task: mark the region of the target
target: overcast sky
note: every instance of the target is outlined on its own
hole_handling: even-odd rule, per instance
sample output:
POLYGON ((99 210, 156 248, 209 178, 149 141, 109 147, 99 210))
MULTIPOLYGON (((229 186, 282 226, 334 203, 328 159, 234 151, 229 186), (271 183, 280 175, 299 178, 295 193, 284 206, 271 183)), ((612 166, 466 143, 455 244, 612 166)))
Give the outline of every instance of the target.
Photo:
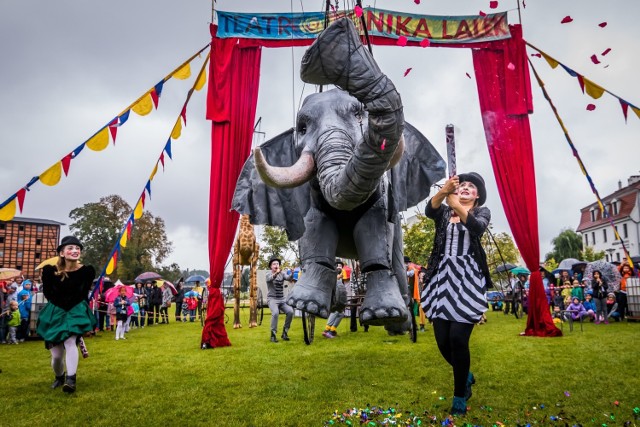
MULTIPOLYGON (((0 119, 2 160, 0 171, 0 198, 4 200, 77 146, 209 41, 210 0, 150 0, 95 2, 64 0, 0 0, 0 82, 1 88, 0 119)), ((383 71, 391 77, 402 94, 406 119, 423 132, 445 158, 444 129, 447 122, 457 125, 458 170, 478 172, 485 177, 495 231, 510 231, 497 193, 484 137, 470 51, 462 49, 393 47, 374 47, 374 55, 383 71)), ((640 2, 632 0, 528 0, 521 12, 525 39, 591 80, 632 103, 640 106, 640 58, 636 37, 640 2), (589 58, 596 53, 603 63, 596 65, 589 58), (574 19, 570 24, 559 23, 568 14, 574 19), (605 57, 600 54, 608 48, 612 49, 605 57)), ((114 193, 135 204, 167 139, 193 80, 171 80, 165 84, 158 110, 144 117, 134 115, 118 132, 117 145, 97 153, 86 149, 71 164, 70 174, 53 188, 37 183, 27 195, 22 216, 47 218, 70 224, 68 213, 74 208, 114 193)), ((183 267, 208 269, 207 234, 210 123, 204 119, 205 88, 194 95, 187 112, 188 125, 173 146, 173 158, 154 180, 148 210, 164 219, 175 250, 166 262, 176 262, 183 267)), ((601 195, 609 194, 630 176, 639 173, 640 119, 630 110, 626 126, 618 100, 606 94, 596 101, 581 93, 577 80, 559 68, 552 70, 543 59, 533 59, 601 195), (596 104, 596 111, 585 110, 588 103, 596 104)), ((596 201, 535 81, 533 82, 534 113, 530 116, 536 167, 541 250, 541 257, 551 249, 550 240, 564 228, 577 228, 580 208, 596 201)), ((302 97, 314 89, 301 83, 297 73, 304 48, 264 49, 257 117, 262 117, 261 129, 268 139, 293 126, 293 113, 302 97)), ((490 11, 488 0, 422 0, 418 6, 411 0, 377 0, 362 4, 391 10, 440 15, 464 15, 490 11)), ((320 10, 323 1, 243 0, 217 0, 216 9, 247 12, 291 12, 320 10)), ((518 23, 516 0, 500 1, 497 11, 509 10, 509 22, 518 23)), ((201 59, 194 61, 194 75, 201 63, 201 59)), ((632 255, 638 254, 638 248, 631 248, 632 255)))

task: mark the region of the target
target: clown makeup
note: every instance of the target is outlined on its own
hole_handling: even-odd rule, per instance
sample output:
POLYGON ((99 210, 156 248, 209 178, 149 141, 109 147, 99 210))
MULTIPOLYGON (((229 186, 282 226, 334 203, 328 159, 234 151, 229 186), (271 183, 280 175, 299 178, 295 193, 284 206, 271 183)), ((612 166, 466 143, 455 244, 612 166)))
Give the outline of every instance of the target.
POLYGON ((67 260, 72 261, 77 261, 79 258, 81 254, 81 249, 79 246, 75 245, 67 245, 62 248, 61 252, 61 256, 67 260))

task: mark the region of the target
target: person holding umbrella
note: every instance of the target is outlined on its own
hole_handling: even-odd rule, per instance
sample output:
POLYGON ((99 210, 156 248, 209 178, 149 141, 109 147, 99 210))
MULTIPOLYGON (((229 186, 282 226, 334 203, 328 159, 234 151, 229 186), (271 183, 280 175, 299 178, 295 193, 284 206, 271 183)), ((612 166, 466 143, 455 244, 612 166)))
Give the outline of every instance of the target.
POLYGON ((270 259, 269 264, 270 271, 266 272, 266 279, 268 291, 267 294, 267 301, 271 314, 271 321, 270 328, 271 332, 270 341, 274 343, 278 342, 276 335, 277 335, 279 313, 282 311, 286 316, 281 337, 282 340, 289 341, 288 333, 293 317, 294 312, 292 308, 286 304, 284 294, 284 280, 291 280, 291 275, 283 273, 280 268, 281 260, 275 256, 270 259))
POLYGON ((452 367, 454 379, 454 395, 450 414, 463 416, 467 411, 467 401, 471 396, 471 387, 476 381, 470 370, 470 357, 469 340, 475 324, 479 322, 488 308, 484 291, 492 285, 485 253, 479 241, 490 223, 491 211, 483 206, 486 200, 486 190, 483 178, 477 173, 472 172, 453 176, 448 179, 436 195, 427 202, 425 215, 435 221, 435 235, 433 249, 429 259, 425 279, 426 285, 420 298, 427 317, 433 322, 434 334, 439 351, 448 364, 452 367))
POLYGON ((55 266, 44 266, 42 270, 43 293, 49 302, 39 314, 37 325, 37 333, 45 340, 45 347, 51 351, 51 363, 55 376, 55 380, 52 385, 52 389, 62 386, 62 390, 67 393, 73 393, 76 389, 76 377, 79 358, 77 344, 84 333, 93 331, 97 323, 95 318, 87 302, 87 298, 95 275, 95 270, 92 266, 82 265, 79 261, 83 247, 80 241, 74 236, 65 236, 57 248, 59 259, 55 266))

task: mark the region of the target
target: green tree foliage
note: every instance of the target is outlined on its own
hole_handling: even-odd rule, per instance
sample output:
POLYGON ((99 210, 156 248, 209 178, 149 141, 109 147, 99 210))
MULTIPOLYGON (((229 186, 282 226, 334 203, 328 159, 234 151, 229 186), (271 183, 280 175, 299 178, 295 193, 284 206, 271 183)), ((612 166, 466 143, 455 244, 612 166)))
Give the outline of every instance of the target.
POLYGON ((299 265, 300 261, 297 242, 290 242, 287 237, 285 230, 276 226, 264 226, 260 243, 260 255, 258 265, 258 269, 268 269, 268 262, 273 255, 281 258, 283 262, 283 266, 290 268, 299 265))
POLYGON ((582 238, 579 234, 572 230, 567 228, 562 230, 559 235, 552 240, 553 250, 546 255, 545 260, 553 257, 555 260, 560 261, 569 258, 574 258, 579 259, 583 248, 582 238))
MULTIPOLYGON (((92 265, 99 271, 106 265, 107 261, 125 223, 131 213, 131 207, 117 194, 101 198, 98 202, 88 203, 71 211, 69 215, 73 222, 70 226, 72 233, 82 241, 84 246, 83 257, 83 263, 92 265)), ((144 271, 159 271, 161 262, 171 253, 171 242, 167 240, 164 221, 160 218, 145 212, 140 219, 136 220, 126 247, 122 250, 115 275, 112 280, 120 279, 128 282, 144 271)))
POLYGON ((601 260, 605 258, 605 251, 600 251, 596 252, 592 246, 586 246, 581 252, 580 258, 578 259, 585 261, 590 262, 598 260, 601 260))
POLYGON ((556 260, 555 258, 551 257, 546 260, 544 264, 546 270, 550 272, 556 269, 558 269, 557 268, 559 264, 556 260))
POLYGON ((503 281, 507 279, 506 273, 495 273, 496 268, 504 263, 518 264, 520 257, 519 251, 511 235, 505 232, 493 234, 493 240, 491 237, 493 226, 490 224, 487 231, 484 234, 481 240, 482 245, 487 255, 487 261, 493 282, 497 283, 502 280, 503 281))
POLYGON ((432 249, 435 233, 435 225, 434 221, 421 214, 417 214, 417 222, 410 225, 402 224, 404 249, 404 255, 409 257, 411 261, 422 266, 426 266, 432 249))

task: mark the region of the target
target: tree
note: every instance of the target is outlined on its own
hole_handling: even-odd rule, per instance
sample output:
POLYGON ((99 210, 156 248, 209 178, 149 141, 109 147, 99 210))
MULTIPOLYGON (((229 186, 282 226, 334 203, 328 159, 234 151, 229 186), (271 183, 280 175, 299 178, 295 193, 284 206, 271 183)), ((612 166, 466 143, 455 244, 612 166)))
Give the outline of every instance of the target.
POLYGON ((558 262, 554 259, 556 258, 551 257, 551 258, 546 259, 544 265, 547 271, 551 272, 556 269, 557 269, 558 265, 558 262))
MULTIPOLYGON (((102 198, 97 202, 85 204, 81 207, 73 209, 69 215, 73 222, 70 226, 70 230, 84 243, 83 262, 92 265, 99 271, 105 266, 123 227, 131 213, 131 208, 119 195, 112 195, 102 198)), ((164 221, 146 211, 142 217, 136 220, 126 247, 122 249, 118 262, 116 276, 125 280, 131 280, 144 271, 160 269, 159 264, 171 253, 171 242, 167 240, 164 221)))
POLYGON ((569 258, 574 258, 579 259, 583 248, 582 240, 581 236, 572 230, 567 228, 562 230, 559 235, 552 240, 552 244, 554 248, 550 253, 546 254, 545 259, 553 258, 560 261, 569 258))
POLYGON ((487 231, 483 235, 481 242, 484 249, 487 255, 487 261, 493 282, 497 283, 501 280, 506 279, 507 275, 503 273, 494 273, 497 267, 505 263, 517 264, 520 258, 520 254, 518 249, 514 242, 512 236, 505 232, 493 234, 493 239, 491 238, 493 225, 489 224, 487 231))
POLYGON ((280 257, 283 261, 283 267, 292 267, 300 264, 300 260, 297 242, 290 242, 287 237, 285 230, 276 226, 264 226, 262 237, 260 243, 260 255, 258 265, 258 269, 269 269, 268 262, 272 256, 280 257))
POLYGON ((408 257, 415 263, 421 265, 426 266, 432 249, 435 233, 435 225, 434 221, 421 214, 416 215, 417 222, 411 225, 406 224, 402 224, 403 236, 404 255, 408 257))
POLYGON ((601 260, 605 258, 605 251, 600 251, 596 252, 592 246, 586 246, 582 251, 579 259, 585 261, 589 262, 599 260, 601 260))

